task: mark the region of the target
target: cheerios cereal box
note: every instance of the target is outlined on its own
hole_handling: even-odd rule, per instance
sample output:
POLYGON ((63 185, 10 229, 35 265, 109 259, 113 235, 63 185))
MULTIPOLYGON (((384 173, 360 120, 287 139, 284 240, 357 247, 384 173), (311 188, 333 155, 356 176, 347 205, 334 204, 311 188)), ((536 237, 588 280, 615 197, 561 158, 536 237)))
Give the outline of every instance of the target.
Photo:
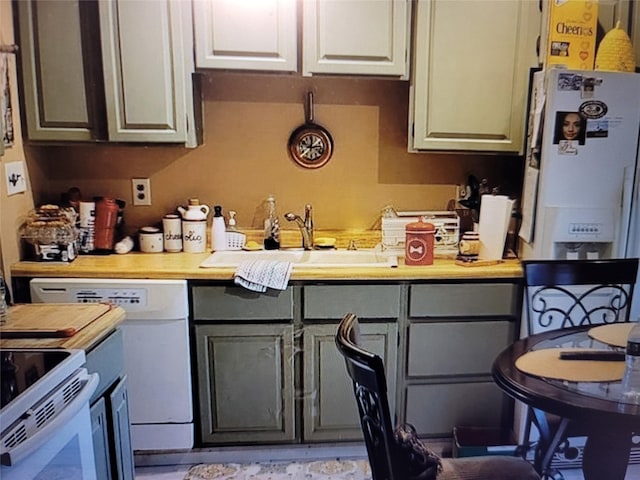
POLYGON ((563 65, 570 69, 593 70, 594 66, 596 37, 598 16, 598 0, 548 0, 549 12, 548 36, 546 43, 545 67, 553 65, 563 65))

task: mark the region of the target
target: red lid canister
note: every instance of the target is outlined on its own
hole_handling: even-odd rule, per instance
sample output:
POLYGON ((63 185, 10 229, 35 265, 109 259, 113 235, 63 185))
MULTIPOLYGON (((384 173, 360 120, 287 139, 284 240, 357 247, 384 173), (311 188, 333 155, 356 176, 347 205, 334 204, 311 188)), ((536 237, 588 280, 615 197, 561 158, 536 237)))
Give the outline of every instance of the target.
POLYGON ((405 246, 405 265, 429 265, 433 264, 434 254, 434 241, 435 227, 432 223, 425 222, 421 218, 416 222, 407 224, 405 228, 406 237, 405 246))

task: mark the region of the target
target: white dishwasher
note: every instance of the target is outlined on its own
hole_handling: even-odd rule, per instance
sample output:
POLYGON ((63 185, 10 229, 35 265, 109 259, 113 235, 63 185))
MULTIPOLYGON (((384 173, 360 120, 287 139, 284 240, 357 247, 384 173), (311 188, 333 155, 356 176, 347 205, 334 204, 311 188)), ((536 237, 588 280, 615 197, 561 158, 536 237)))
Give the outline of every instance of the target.
POLYGON ((126 311, 126 319, 120 326, 123 332, 125 372, 128 378, 128 394, 133 450, 176 450, 192 448, 194 443, 193 409, 188 324, 188 305, 187 282, 182 280, 49 278, 36 278, 29 283, 32 303, 89 303, 106 302, 120 306, 126 311))

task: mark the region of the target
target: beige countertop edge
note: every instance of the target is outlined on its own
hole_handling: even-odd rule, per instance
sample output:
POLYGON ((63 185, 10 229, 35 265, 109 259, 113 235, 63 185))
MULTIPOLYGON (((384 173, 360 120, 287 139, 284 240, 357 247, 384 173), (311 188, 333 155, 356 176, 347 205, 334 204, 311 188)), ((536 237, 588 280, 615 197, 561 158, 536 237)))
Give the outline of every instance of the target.
MULTIPOLYGON (((199 264, 209 256, 208 252, 200 254, 178 253, 132 253, 124 255, 89 256, 81 256, 69 264, 24 261, 15 263, 11 267, 12 277, 48 277, 121 278, 211 280, 232 280, 234 272, 233 268, 200 268, 199 264)), ((412 280, 450 279, 522 278, 522 270, 519 260, 509 259, 495 265, 467 267, 456 265, 453 259, 436 259, 431 266, 407 266, 401 263, 397 268, 373 267, 366 268, 362 267, 313 268, 294 267, 291 280, 412 280)))

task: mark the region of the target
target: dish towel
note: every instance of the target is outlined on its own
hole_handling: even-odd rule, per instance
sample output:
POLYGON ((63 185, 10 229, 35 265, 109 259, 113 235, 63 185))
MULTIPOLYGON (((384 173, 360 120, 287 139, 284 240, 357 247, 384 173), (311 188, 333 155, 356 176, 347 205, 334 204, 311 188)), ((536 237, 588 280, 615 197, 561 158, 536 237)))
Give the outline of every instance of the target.
POLYGON ((263 293, 269 288, 283 290, 287 288, 288 283, 294 263, 268 260, 246 260, 239 264, 234 275, 234 282, 250 290, 263 293))

